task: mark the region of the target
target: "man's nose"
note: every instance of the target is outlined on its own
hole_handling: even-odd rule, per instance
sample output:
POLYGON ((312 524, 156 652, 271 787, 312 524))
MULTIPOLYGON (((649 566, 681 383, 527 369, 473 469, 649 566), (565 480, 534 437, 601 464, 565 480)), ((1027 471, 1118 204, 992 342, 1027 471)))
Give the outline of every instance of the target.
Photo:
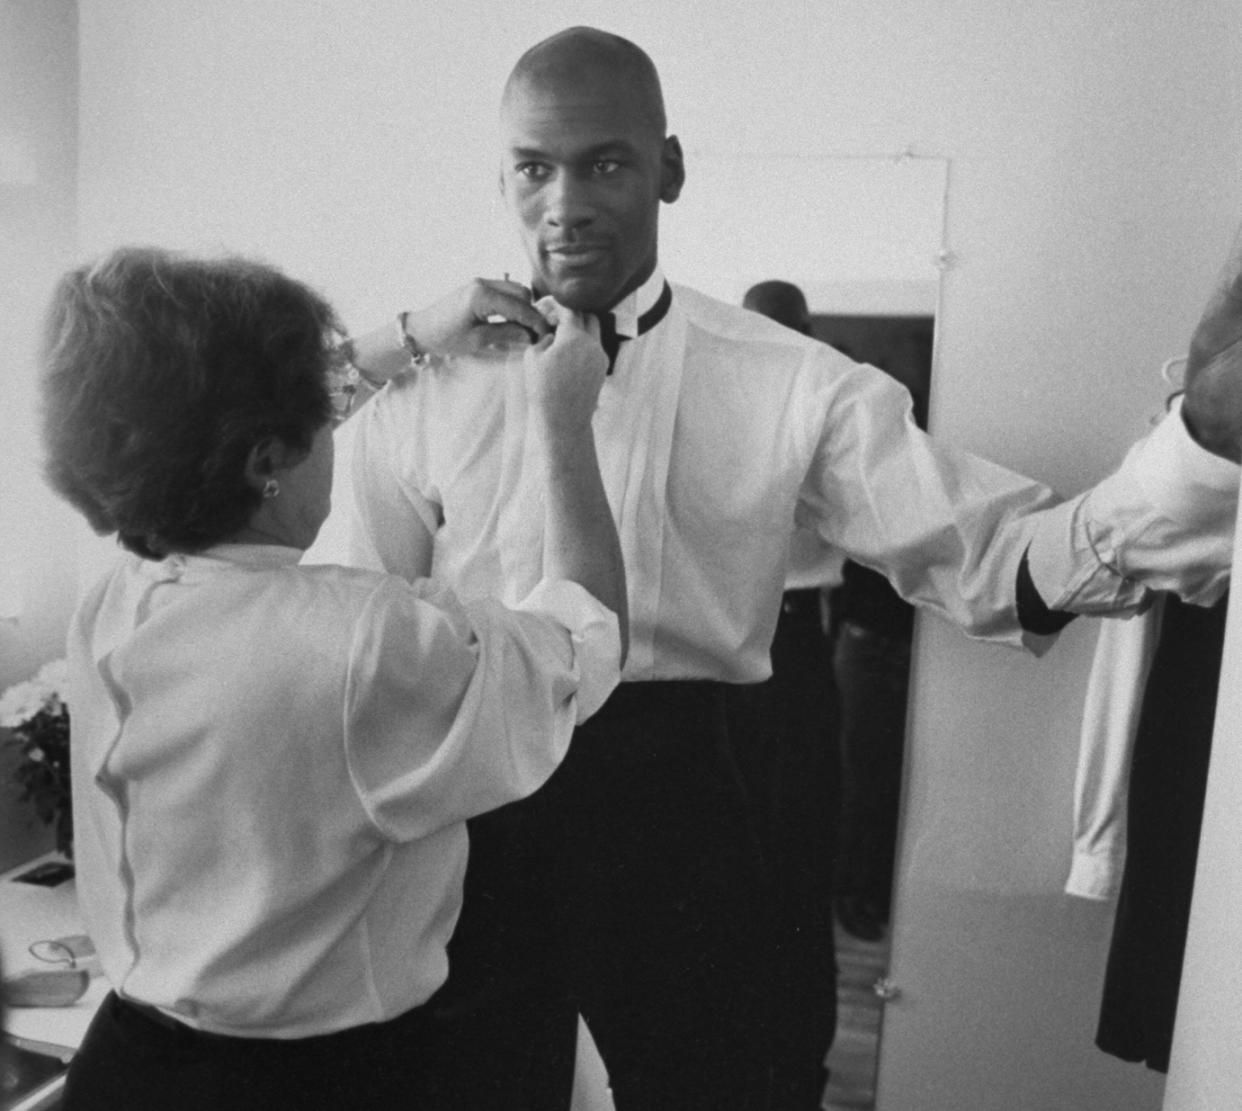
POLYGON ((574 230, 589 224, 594 215, 589 188, 577 175, 568 172, 557 175, 549 187, 544 217, 548 223, 563 230, 574 230))

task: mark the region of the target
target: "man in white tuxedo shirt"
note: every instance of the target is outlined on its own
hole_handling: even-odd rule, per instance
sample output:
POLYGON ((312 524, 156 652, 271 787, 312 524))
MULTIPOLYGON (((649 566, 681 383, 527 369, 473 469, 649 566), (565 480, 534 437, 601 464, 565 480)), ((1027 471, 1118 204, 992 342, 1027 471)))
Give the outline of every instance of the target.
MULTIPOLYGON (((791 535, 797 526, 887 576, 903 598, 950 618, 969 635, 1041 651, 1073 613, 1133 612, 1153 587, 1208 602, 1226 586, 1236 504, 1236 411, 1211 399, 1211 389, 1233 390, 1242 360, 1230 346, 1242 319, 1236 302, 1217 303, 1197 335, 1188 396, 1106 481, 1065 503, 1041 485, 929 438, 912 421, 908 393, 886 375, 757 315, 668 282, 657 261, 659 205, 676 201, 686 177, 678 138, 667 133, 659 80, 650 58, 631 42, 588 28, 572 28, 536 45, 520 58, 502 95, 502 189, 530 259, 532 296, 598 315, 612 362, 594 420, 604 484, 620 534, 629 584, 631 646, 621 685, 599 715, 579 729, 564 764, 534 797, 473 821, 464 910, 450 947, 450 980, 433 1004, 459 1037, 454 1050, 463 1107, 568 1107, 578 1012, 599 1044, 618 1109, 762 1108, 767 1105, 765 865, 732 758, 721 698, 724 685, 766 679, 791 535)), ((425 360, 417 372, 399 377, 358 417, 352 558, 403 576, 442 575, 460 596, 522 597, 540 568, 542 516, 508 482, 530 454, 518 374, 524 338, 507 348, 425 360)))

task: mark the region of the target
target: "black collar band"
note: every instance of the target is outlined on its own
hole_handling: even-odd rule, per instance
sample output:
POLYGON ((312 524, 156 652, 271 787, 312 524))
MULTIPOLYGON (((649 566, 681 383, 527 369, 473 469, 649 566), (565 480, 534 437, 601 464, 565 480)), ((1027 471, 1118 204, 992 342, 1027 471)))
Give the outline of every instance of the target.
MULTIPOLYGON (((607 374, 612 374, 621 343, 631 338, 617 334, 614 312, 605 311, 595 314, 599 319, 601 344, 609 360, 607 374)), ((660 294, 655 303, 637 319, 637 335, 641 336, 652 329, 662 321, 671 306, 672 298, 670 285, 665 281, 660 294)))

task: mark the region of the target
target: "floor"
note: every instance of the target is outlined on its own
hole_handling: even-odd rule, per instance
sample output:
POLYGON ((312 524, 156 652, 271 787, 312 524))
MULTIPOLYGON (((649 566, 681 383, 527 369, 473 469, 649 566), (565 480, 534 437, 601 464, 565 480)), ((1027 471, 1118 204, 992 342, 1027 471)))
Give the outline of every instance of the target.
POLYGON ((872 988, 875 982, 886 974, 889 942, 887 937, 877 942, 860 941, 837 927, 836 932, 838 970, 838 1025, 836 1037, 828 1058, 830 1077, 822 1105, 824 1111, 866 1111, 875 1107, 875 1082, 877 1055, 883 1004, 872 988))

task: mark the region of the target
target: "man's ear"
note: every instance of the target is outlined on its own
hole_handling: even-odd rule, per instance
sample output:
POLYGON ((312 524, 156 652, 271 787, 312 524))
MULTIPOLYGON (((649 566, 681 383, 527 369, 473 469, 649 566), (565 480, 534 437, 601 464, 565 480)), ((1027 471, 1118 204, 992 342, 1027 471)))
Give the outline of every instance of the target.
POLYGON ((672 203, 679 198, 685 179, 684 159, 679 140, 676 136, 667 136, 664 140, 661 155, 660 199, 666 203, 672 203))

